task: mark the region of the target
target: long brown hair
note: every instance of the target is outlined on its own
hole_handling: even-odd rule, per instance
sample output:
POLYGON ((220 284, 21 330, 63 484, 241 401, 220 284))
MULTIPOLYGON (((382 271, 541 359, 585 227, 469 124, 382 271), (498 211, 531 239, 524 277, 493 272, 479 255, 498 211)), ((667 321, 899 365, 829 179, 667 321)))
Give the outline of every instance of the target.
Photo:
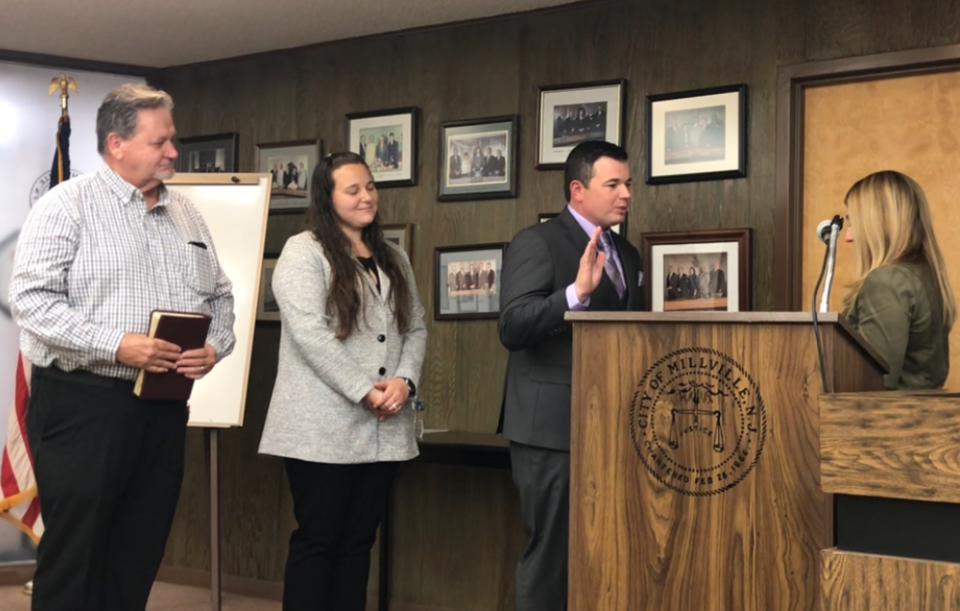
POLYGON ((944 260, 935 237, 927 199, 921 187, 910 177, 898 172, 887 170, 868 175, 853 185, 847 194, 845 200, 855 233, 854 243, 857 265, 857 279, 849 285, 843 304, 848 307, 855 298, 868 274, 878 267, 897 262, 926 262, 939 289, 942 308, 942 320, 947 329, 951 329, 956 317, 956 306, 951 286, 947 277, 944 260))
MULTIPOLYGON (((369 170, 363 158, 352 152, 341 152, 329 155, 318 164, 312 175, 308 216, 309 227, 323 249, 332 271, 326 306, 327 314, 337 319, 337 338, 342 340, 350 336, 354 330, 359 330, 359 313, 363 311, 360 275, 362 271, 352 252, 349 240, 343 231, 333 206, 332 197, 335 187, 333 172, 345 165, 360 164, 369 170)), ((411 289, 404 274, 400 254, 384 241, 378 213, 373 222, 362 229, 361 236, 363 241, 371 251, 374 260, 390 280, 390 289, 387 299, 391 303, 399 333, 407 332, 411 319, 411 289)))

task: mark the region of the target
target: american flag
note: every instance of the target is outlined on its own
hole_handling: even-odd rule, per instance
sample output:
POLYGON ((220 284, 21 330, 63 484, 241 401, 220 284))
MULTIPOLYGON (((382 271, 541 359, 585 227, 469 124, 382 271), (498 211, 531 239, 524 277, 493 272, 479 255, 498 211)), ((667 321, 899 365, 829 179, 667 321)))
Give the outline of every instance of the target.
MULTIPOLYGON (((39 541, 44 529, 29 443, 26 430, 26 417, 29 401, 30 364, 19 354, 16 373, 14 401, 10 410, 5 443, 0 464, 0 517, 16 526, 29 536, 35 543, 39 541)), ((70 178, 69 137, 71 132, 69 117, 65 111, 60 118, 58 126, 55 152, 51 170, 49 189, 70 178)))
POLYGON ((26 430, 26 415, 29 397, 30 364, 19 355, 16 374, 14 402, 9 415, 6 440, 0 464, 0 517, 15 525, 28 535, 34 542, 38 542, 44 528, 40 510, 40 505, 26 430))

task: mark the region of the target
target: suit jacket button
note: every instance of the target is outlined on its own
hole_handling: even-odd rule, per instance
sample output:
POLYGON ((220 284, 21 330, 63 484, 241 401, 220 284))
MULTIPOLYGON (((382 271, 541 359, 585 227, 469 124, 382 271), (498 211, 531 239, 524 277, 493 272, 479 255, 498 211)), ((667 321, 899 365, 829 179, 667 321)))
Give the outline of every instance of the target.
POLYGON ((377 340, 382 343, 383 341, 384 343, 386 339, 385 335, 381 334, 377 336, 377 340))
POLYGON ((379 370, 379 373, 381 376, 386 374, 386 369, 385 367, 381 367, 379 370))

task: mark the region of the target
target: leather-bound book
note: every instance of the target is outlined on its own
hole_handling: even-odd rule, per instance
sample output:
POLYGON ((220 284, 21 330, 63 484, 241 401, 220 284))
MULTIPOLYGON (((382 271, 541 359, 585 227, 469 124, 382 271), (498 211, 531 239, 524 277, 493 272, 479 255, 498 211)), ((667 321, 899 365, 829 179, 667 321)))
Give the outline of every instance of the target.
MULTIPOLYGON (((164 340, 177 345, 184 351, 201 348, 205 345, 212 318, 205 314, 155 310, 151 315, 149 337, 164 340)), ((135 382, 134 394, 143 399, 185 401, 189 399, 194 381, 174 370, 158 373, 141 370, 135 382)))

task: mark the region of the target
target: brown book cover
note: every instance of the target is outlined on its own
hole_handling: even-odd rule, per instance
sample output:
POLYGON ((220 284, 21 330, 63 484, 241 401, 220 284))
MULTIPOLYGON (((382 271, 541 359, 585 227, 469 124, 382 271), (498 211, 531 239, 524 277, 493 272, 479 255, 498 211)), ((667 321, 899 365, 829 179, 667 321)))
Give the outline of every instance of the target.
MULTIPOLYGON (((211 322, 211 318, 205 314, 156 310, 151 315, 149 337, 161 339, 176 344, 184 351, 204 347, 211 322)), ((162 373, 154 373, 141 370, 136 380, 134 394, 143 399, 185 401, 189 399, 195 381, 173 370, 162 373)))

